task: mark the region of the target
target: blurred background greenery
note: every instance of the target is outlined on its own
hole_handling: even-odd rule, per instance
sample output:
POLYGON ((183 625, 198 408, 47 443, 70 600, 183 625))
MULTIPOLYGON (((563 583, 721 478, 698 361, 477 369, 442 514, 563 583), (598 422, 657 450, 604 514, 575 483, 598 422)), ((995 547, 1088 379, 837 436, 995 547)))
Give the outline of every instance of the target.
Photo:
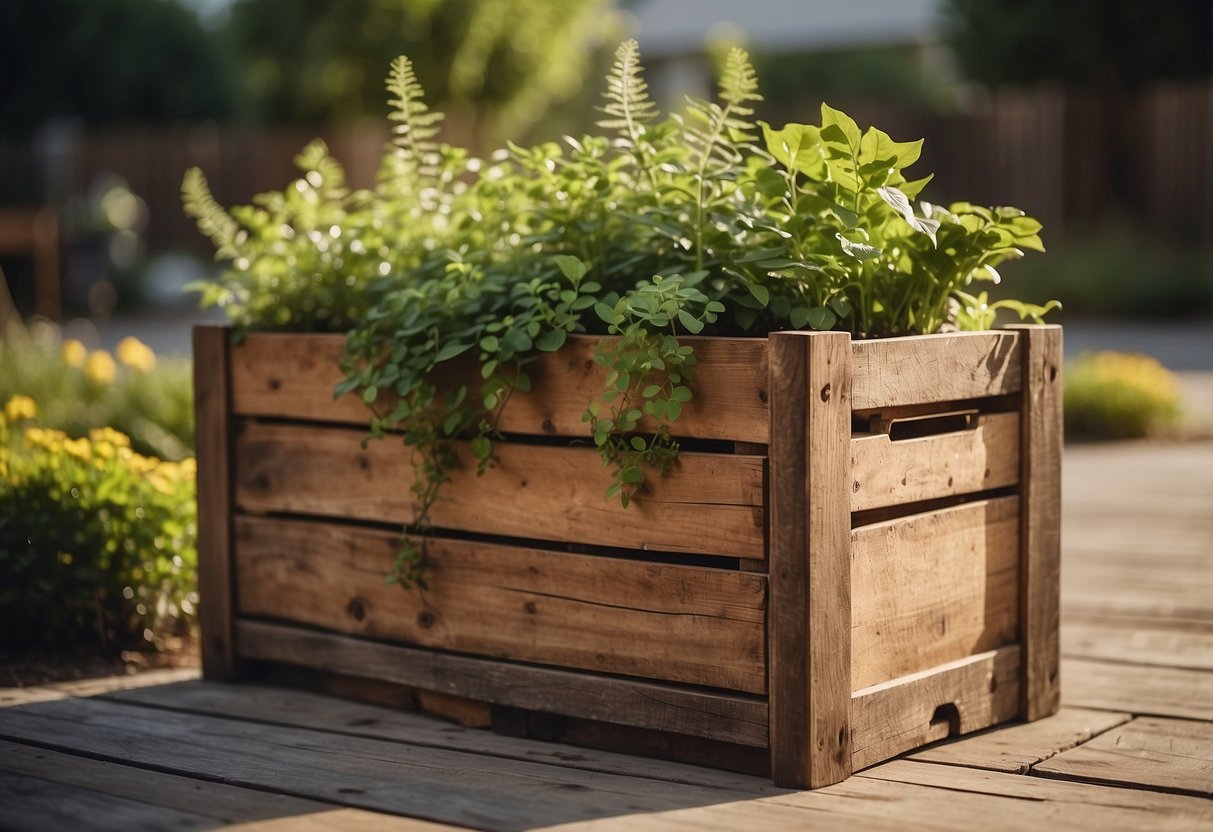
MULTIPOLYGON (((1028 284, 1018 295, 1063 300, 1062 321, 1078 316, 1207 316, 1213 313, 1213 159, 1213 6, 1207 3, 1072 2, 975 0, 856 0, 846 4, 775 0, 347 0, 9 0, 0 7, 0 211, 50 206, 58 222, 62 303, 71 311, 102 315, 168 299, 199 271, 187 258, 206 258, 206 246, 177 207, 179 172, 196 163, 205 169, 221 202, 241 202, 290 178, 290 157, 313 133, 325 137, 356 185, 368 185, 384 138, 382 78, 392 56, 408 53, 434 107, 447 112, 446 135, 479 151, 576 132, 594 123, 597 83, 618 40, 637 34, 656 97, 677 109, 684 92, 706 93, 723 46, 740 42, 753 52, 767 100, 759 115, 775 123, 808 118, 824 98, 901 138, 926 137, 922 168, 937 171, 933 197, 1013 204, 1044 220, 1052 256, 1013 265, 1006 276, 1028 284)), ((39 306, 33 252, 0 240, 0 260, 18 308, 29 313, 39 306)))

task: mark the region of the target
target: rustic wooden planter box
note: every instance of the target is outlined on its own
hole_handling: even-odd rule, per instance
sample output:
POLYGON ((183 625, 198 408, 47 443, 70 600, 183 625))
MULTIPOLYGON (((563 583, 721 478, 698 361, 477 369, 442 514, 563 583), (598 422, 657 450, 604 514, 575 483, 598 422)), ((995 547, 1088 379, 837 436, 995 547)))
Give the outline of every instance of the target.
POLYGON ((1040 327, 857 342, 839 333, 779 333, 767 339, 696 339, 698 393, 676 425, 685 447, 676 468, 623 509, 602 496, 610 476, 592 448, 567 441, 585 435, 580 413, 602 390, 589 336, 533 364, 534 390, 511 400, 500 425, 514 440, 499 445, 497 467, 480 478, 466 465, 435 508, 430 589, 424 594, 384 585, 401 524, 411 520, 411 454, 393 439, 360 446, 368 414, 356 396, 332 399, 342 336, 255 334, 236 346, 222 327, 195 331, 203 653, 206 676, 233 679, 247 659, 383 680, 509 707, 728 743, 731 748, 769 749, 770 773, 779 785, 815 788, 920 745, 1007 721, 1045 717, 1058 707, 1059 476, 1061 441, 1061 329, 1040 327))

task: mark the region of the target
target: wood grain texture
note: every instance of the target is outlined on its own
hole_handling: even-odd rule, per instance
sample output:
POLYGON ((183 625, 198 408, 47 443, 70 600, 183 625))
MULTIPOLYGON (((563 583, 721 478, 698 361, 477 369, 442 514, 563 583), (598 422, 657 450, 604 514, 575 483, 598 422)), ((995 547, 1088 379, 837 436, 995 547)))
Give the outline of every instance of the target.
POLYGON ((35 707, 0 711, 0 736, 23 743, 33 740, 48 748, 110 760, 120 758, 134 765, 239 786, 299 795, 334 804, 483 829, 526 829, 617 814, 623 806, 630 812, 652 812, 753 797, 753 793, 649 780, 645 778, 553 767, 549 765, 303 729, 175 712, 167 720, 160 711, 129 704, 92 699, 43 703, 35 707))
POLYGON ((1059 638, 1061 530, 1061 461, 1063 433, 1062 328, 1050 325, 1022 325, 1011 328, 1021 337, 1023 384, 1023 406, 1021 426, 1021 544, 1020 617, 1023 666, 1021 717, 1029 721, 1055 713, 1060 705, 1059 638))
POLYGON ((1213 719, 1213 674, 1206 671, 1068 658, 1063 661, 1063 672, 1068 675, 1062 690, 1062 702, 1070 705, 1130 712, 1136 715, 1167 716, 1209 721, 1213 719))
POLYGON ((1128 713, 1062 707, 1057 714, 1034 722, 1003 725, 962 738, 945 741, 906 755, 906 759, 1027 775, 1034 765, 1088 741, 1092 738, 1131 719, 1128 713))
MULTIPOLYGON (((603 496, 613 477, 594 449, 541 446, 502 442, 495 449, 495 466, 480 477, 466 442, 455 446, 461 462, 430 512, 434 528, 604 546, 763 559, 765 555, 764 458, 726 454, 683 453, 668 476, 653 476, 627 509, 603 496)), ((254 512, 276 512, 407 524, 415 518, 412 493, 413 462, 410 450, 391 437, 360 447, 363 432, 344 428, 267 424, 243 421, 236 442, 235 500, 239 508, 254 512)))
POLYGON ((769 453, 771 485, 770 608, 768 620, 772 774, 777 785, 810 789, 839 781, 851 773, 849 739, 851 655, 850 644, 851 599, 849 483, 850 391, 850 341, 848 335, 835 333, 778 333, 771 335, 771 440, 769 453))
POLYGON ((161 806, 152 801, 121 797, 87 788, 69 785, 0 770, 0 827, 7 832, 41 832, 48 829, 81 829, 80 819, 94 819, 86 822, 82 828, 114 830, 126 829, 141 830, 169 829, 196 830, 217 828, 221 823, 198 813, 161 806), (105 818, 104 826, 96 821, 105 818))
POLYGON ((236 685, 197 681, 178 685, 120 691, 105 695, 109 699, 163 709, 305 728, 411 744, 592 771, 642 777, 660 781, 750 791, 756 794, 768 794, 776 790, 766 779, 583 747, 569 755, 567 745, 502 736, 490 731, 461 728, 423 714, 279 687, 244 683, 236 685))
POLYGON ((261 622, 239 621, 241 656, 394 682, 498 704, 696 736, 758 747, 767 746, 768 703, 756 697, 719 694, 690 688, 439 653, 423 649, 383 644, 350 637, 261 622))
POLYGON ((193 330, 193 350, 198 520, 197 542, 200 643, 204 675, 214 679, 234 679, 237 673, 232 642, 233 596, 230 519, 232 504, 231 477, 231 410, 228 359, 228 331, 223 327, 201 325, 193 330))
POLYGON ((1016 642, 1018 634, 1018 571, 1019 499, 1013 496, 970 503, 857 528, 852 531, 852 675, 853 691, 1016 642))
POLYGON ((1102 783, 1213 798, 1213 724, 1190 721, 1144 717, 1121 725, 1077 747, 1041 763, 1034 768, 1034 773, 1055 778, 1102 783))
POLYGON ((1018 709, 1020 647, 1012 646, 970 657, 933 669, 853 692, 852 706, 852 748, 854 768, 858 770, 906 751, 947 737, 967 734, 1013 719, 1018 709))
POLYGON ((383 578, 399 548, 399 534, 345 525, 248 517, 236 518, 236 556, 241 615, 289 620, 350 634, 464 653, 765 694, 765 576, 738 571, 642 562, 438 538, 429 539, 426 593, 385 585, 383 578))
POLYGON ((893 442, 887 434, 856 435, 851 441, 852 475, 851 508, 853 512, 982 491, 1016 485, 1019 477, 1019 416, 1016 412, 978 415, 971 429, 893 442))
POLYGON ((1021 360, 1017 334, 1011 331, 950 333, 852 342, 853 368, 851 407, 857 411, 936 402, 946 402, 1004 395, 1022 389, 1021 360))
MULTIPOLYGON (((369 422, 367 407, 352 393, 334 401, 333 390, 343 377, 338 365, 346 342, 343 335, 253 333, 232 351, 234 411, 241 415, 323 421, 363 425, 369 422)), ((694 438, 767 442, 767 340, 752 338, 712 338, 688 336, 679 340, 694 347, 698 364, 695 369, 694 396, 676 423, 676 435, 694 438)), ((563 349, 554 353, 540 353, 527 368, 532 380, 531 393, 515 393, 501 414, 500 429, 506 433, 582 437, 590 435, 581 417, 589 403, 602 399, 604 371, 592 361, 600 337, 571 335, 563 349)), ((478 369, 467 362, 454 362, 442 375, 451 385, 466 384, 474 391, 481 384, 478 369)))
POLYGON ((1171 623, 1164 619, 1145 617, 1128 617, 1074 613, 1063 610, 1061 633, 1061 650, 1064 657, 1082 658, 1166 667, 1213 671, 1213 624, 1205 626, 1185 626, 1183 622, 1171 623))
POLYGON ((902 760, 896 760, 860 773, 854 780, 878 781, 889 789, 878 792, 887 802, 903 788, 921 787, 949 797, 939 805, 934 820, 925 812, 902 811, 903 828, 931 828, 999 830, 1060 829, 1093 832, 1152 830, 1201 830, 1213 823, 1213 803, 1198 798, 1079 783, 902 760))
MULTIPOLYGON (((180 811, 190 816, 209 819, 210 823, 200 824, 207 827, 284 817, 322 811, 331 807, 323 803, 280 794, 274 794, 134 767, 116 765, 57 751, 0 740, 0 772, 25 775, 69 787, 76 787, 111 797, 149 803, 161 808, 180 811)), ((62 829, 76 829, 78 818, 67 814, 62 829)), ((0 827, 7 829, 5 810, 13 808, 11 803, 0 809, 0 827)), ((44 814, 39 830, 48 830, 51 817, 44 814)), ((159 828, 176 828, 167 822, 159 828)))

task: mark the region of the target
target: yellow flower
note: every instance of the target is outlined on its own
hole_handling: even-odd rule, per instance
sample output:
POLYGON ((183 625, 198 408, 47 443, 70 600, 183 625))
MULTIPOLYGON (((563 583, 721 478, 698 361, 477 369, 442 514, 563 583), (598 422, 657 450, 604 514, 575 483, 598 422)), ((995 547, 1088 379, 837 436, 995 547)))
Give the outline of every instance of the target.
POLYGON ((156 358, 154 352, 147 346, 133 336, 128 336, 119 342, 115 351, 119 362, 131 368, 141 372, 147 372, 155 368, 156 358))
POLYGON ((87 461, 91 459, 91 446, 87 439, 68 439, 63 442, 63 449, 66 453, 83 461, 87 461))
POLYGON ((109 353, 103 350, 99 350, 89 354, 85 367, 86 374, 91 382, 98 385, 110 383, 114 380, 116 373, 116 365, 109 353))
POLYGON ((88 353, 87 349, 81 341, 74 339, 69 339, 62 344, 61 349, 61 355, 65 363, 72 367, 78 368, 83 366, 87 357, 88 353))
POLYGON ((29 397, 22 395, 13 395, 4 406, 4 416, 10 422, 16 422, 26 419, 34 419, 37 414, 37 408, 35 402, 29 397))
POLYGON ((111 427, 107 426, 90 430, 89 435, 89 440, 96 444, 107 444, 115 448, 122 447, 130 447, 130 439, 124 434, 111 427))

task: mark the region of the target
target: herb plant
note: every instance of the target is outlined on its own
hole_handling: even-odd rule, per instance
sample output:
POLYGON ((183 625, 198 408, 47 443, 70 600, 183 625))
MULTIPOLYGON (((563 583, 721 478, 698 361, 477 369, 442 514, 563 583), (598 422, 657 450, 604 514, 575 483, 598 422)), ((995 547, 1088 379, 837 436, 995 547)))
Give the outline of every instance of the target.
MULTIPOLYGON (((1042 248, 1039 223, 1015 209, 956 204, 943 208, 919 199, 930 177, 908 180, 903 172, 918 160, 922 142, 899 142, 823 103, 819 125, 752 122, 753 104, 761 99, 756 75, 743 49, 729 52, 716 101, 689 100, 686 114, 662 119, 648 95, 635 41, 620 45, 608 77, 601 126, 606 133, 524 147, 512 145, 482 160, 436 140, 439 114, 430 111, 407 58, 394 61, 387 81, 393 133, 373 191, 348 191, 339 165, 316 143, 297 158, 304 175, 287 189, 227 213, 214 202, 199 171, 187 172, 183 190, 186 208, 232 266, 222 280, 203 289, 203 302, 227 306, 239 328, 349 330, 339 393, 357 391, 372 411, 371 437, 399 432, 416 457, 414 532, 427 529, 430 509, 460 458, 454 442, 466 439, 480 471, 491 466, 498 418, 513 392, 530 390, 527 368, 538 352, 558 350, 571 333, 604 334, 594 360, 604 368, 604 394, 584 415, 592 441, 616 474, 607 495, 626 504, 644 485, 647 470, 667 471, 679 451, 672 426, 693 394, 694 350, 678 340, 682 334, 756 335, 783 329, 847 330, 859 337, 881 337, 990 326, 1000 308, 1037 320, 1053 305, 987 301, 970 284, 998 280, 997 264, 1042 248), (444 383, 461 361, 479 367, 479 385, 444 383)), ((425 536, 420 545, 405 543, 390 580, 407 584, 422 580, 425 536)))

